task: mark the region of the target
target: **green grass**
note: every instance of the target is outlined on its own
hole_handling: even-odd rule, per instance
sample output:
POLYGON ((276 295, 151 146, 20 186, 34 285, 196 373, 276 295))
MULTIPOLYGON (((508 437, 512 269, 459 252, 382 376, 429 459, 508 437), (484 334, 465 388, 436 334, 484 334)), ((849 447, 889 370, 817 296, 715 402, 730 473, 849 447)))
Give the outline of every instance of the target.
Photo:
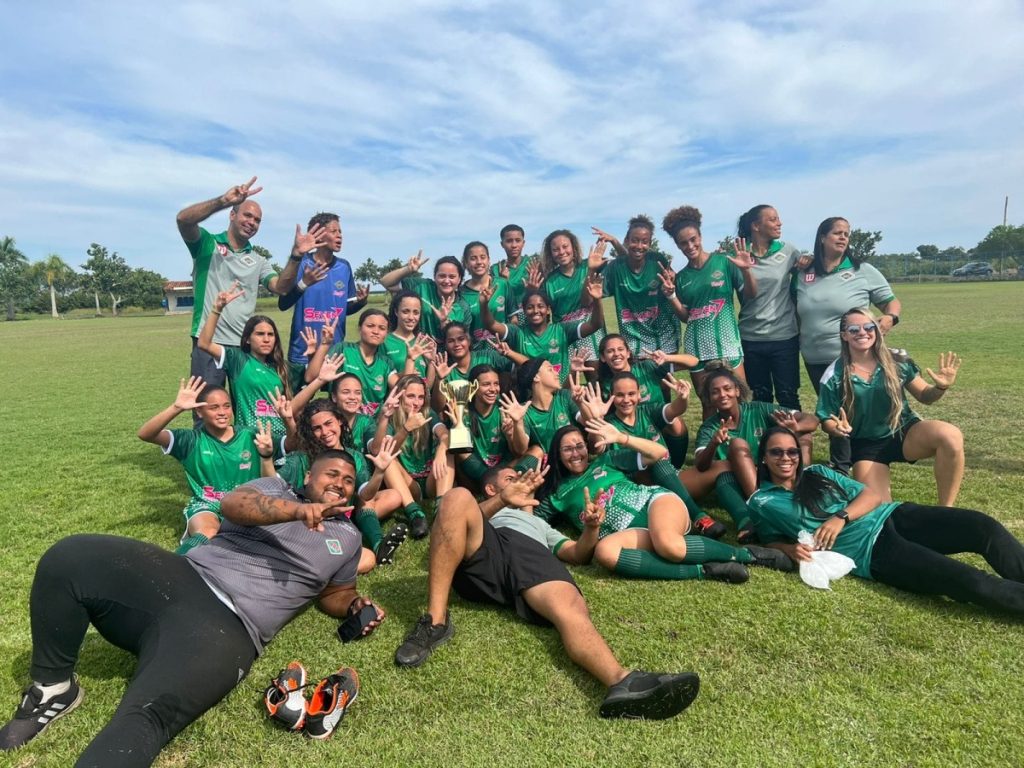
MULTIPOLYGON (((595 715, 602 688, 567 661, 554 632, 530 627, 504 612, 452 600, 456 637, 417 672, 395 669, 393 651, 425 606, 427 542, 404 544, 396 564, 360 581, 390 614, 380 631, 364 642, 343 646, 334 637, 335 622, 312 609, 288 625, 231 696, 173 741, 156 764, 163 766, 230 766, 320 764, 330 760, 379 765, 605 765, 928 766, 1013 764, 1024 751, 1024 669, 1021 622, 938 600, 920 598, 850 577, 825 594, 806 587, 795 576, 757 570, 746 585, 624 581, 591 567, 575 570, 596 622, 624 664, 662 670, 695 669, 704 680, 701 695, 687 714, 662 723, 605 722, 595 715), (364 682, 361 697, 333 741, 313 744, 274 728, 264 719, 259 698, 268 679, 292 658, 300 658, 316 676, 353 664, 364 682)), ((186 485, 179 465, 133 435, 143 420, 171 401, 189 360, 188 318, 160 316, 0 323, 3 354, 0 518, 4 524, 0 698, 0 720, 12 712, 26 682, 31 644, 26 604, 36 560, 51 543, 72 532, 97 531, 125 534, 173 548, 181 531, 186 485)), ((966 359, 955 389, 922 414, 955 421, 966 434, 968 468, 960 503, 988 511, 1024 537, 1024 406, 1017 401, 1023 371, 1020 340, 1024 283, 899 285, 905 320, 892 334, 892 344, 909 348, 923 367, 949 348, 966 359)), ((68 766, 112 713, 132 670, 132 658, 89 632, 79 668, 86 696, 83 706, 26 749, 0 758, 0 766, 68 766)), ((896 498, 935 502, 929 464, 894 468, 896 498)), ((805 380, 802 395, 809 410, 812 391, 805 380)), ((820 433, 815 446, 820 457, 828 449, 820 433)), ((696 409, 687 417, 692 434, 697 425, 696 409)))

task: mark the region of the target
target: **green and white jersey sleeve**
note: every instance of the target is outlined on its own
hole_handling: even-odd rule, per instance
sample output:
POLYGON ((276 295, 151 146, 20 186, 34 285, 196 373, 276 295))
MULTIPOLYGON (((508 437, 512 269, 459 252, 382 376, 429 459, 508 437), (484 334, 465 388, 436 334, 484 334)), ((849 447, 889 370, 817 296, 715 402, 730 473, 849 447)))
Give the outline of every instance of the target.
POLYGON ((217 365, 225 371, 233 402, 236 425, 257 430, 260 422, 269 422, 276 445, 286 433, 286 426, 274 407, 274 390, 284 391, 284 385, 276 370, 236 347, 224 346, 222 356, 217 365))
POLYGON ((742 358, 739 330, 733 307, 734 295, 743 288, 743 276, 723 253, 713 253, 702 267, 698 269, 689 264, 676 274, 676 293, 679 300, 688 310, 688 318, 683 341, 684 351, 697 357, 701 363, 716 360, 734 361, 742 358))
POLYGON ((668 298, 662 294, 659 267, 670 262, 663 254, 649 253, 641 270, 637 273, 631 269, 627 258, 616 258, 607 265, 603 273, 605 295, 611 296, 614 300, 619 330, 635 358, 647 355, 656 350, 661 350, 669 354, 678 353, 680 343, 680 323, 668 298))
POLYGON ((221 442, 200 427, 192 430, 180 429, 165 430, 171 435, 171 440, 164 452, 180 462, 185 470, 188 484, 194 498, 219 506, 221 498, 241 484, 260 477, 260 460, 254 444, 255 432, 248 428, 236 427, 232 438, 226 442, 221 442))
MULTIPOLYGON (((853 405, 846 414, 852 428, 851 437, 858 439, 878 440, 892 437, 894 433, 889 426, 889 413, 891 401, 885 386, 884 374, 878 366, 869 379, 864 381, 855 371, 850 376, 853 393, 853 405)), ((844 367, 841 360, 836 360, 824 374, 816 408, 816 415, 821 421, 839 413, 839 408, 843 406, 843 385, 844 367)), ((905 387, 920 374, 920 369, 911 361, 896 363, 901 384, 901 414, 897 429, 901 430, 920 419, 910 406, 905 394, 905 387)))
POLYGON ((790 291, 792 273, 800 256, 799 252, 793 245, 775 239, 762 257, 755 257, 755 266, 750 269, 757 283, 757 295, 751 298, 740 295, 741 306, 738 321, 741 338, 747 341, 785 341, 798 335, 798 329, 795 304, 790 291))

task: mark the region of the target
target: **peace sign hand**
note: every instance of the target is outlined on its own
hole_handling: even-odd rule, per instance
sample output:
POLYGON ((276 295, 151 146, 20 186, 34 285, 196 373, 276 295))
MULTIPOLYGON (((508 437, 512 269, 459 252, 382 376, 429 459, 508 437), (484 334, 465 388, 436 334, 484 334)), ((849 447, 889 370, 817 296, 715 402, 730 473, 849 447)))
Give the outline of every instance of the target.
POLYGON ((340 312, 325 320, 321 329, 320 344, 325 345, 330 345, 333 341, 338 323, 341 317, 340 312))
POLYGON ((213 310, 221 313, 227 304, 245 294, 244 288, 240 288, 240 284, 236 279, 228 290, 219 292, 214 302, 213 310))
POLYGON ((661 284, 662 294, 667 298, 672 296, 675 292, 675 274, 670 267, 663 266, 659 268, 658 277, 661 284))
POLYGON ((745 271, 755 266, 756 264, 746 242, 745 238, 740 237, 734 240, 735 254, 731 256, 727 255, 728 260, 740 269, 745 271))
POLYGON ((849 437, 852 432, 852 427, 848 419, 844 408, 839 408, 839 415, 830 414, 829 419, 835 421, 835 430, 841 437, 849 437))
MULTIPOLYGON (((580 517, 580 519, 585 528, 590 528, 599 529, 605 518, 605 510, 604 506, 592 500, 590 495, 589 488, 584 487, 583 491, 584 501, 584 509, 580 517)), ((598 493, 599 497, 604 493, 604 489, 599 489, 598 493)))
POLYGON ((271 458, 274 452, 273 439, 269 422, 265 420, 257 420, 257 431, 253 441, 255 447, 257 452, 261 458, 271 458))
POLYGON ((244 202, 247 198, 256 194, 262 190, 262 187, 251 188, 256 181, 257 177, 253 176, 248 182, 231 187, 222 197, 223 201, 230 206, 234 206, 244 202))
POLYGON ((419 249, 417 255, 410 257, 407 263, 407 267, 411 273, 418 273, 422 267, 430 258, 423 258, 423 250, 419 249))
POLYGON ((390 419, 400 405, 400 395, 396 385, 390 392, 385 400, 381 405, 379 413, 381 418, 390 419))
POLYGON ((795 433, 799 433, 799 424, 794 412, 785 409, 781 409, 772 413, 771 415, 777 424, 795 433))
POLYGON ((947 389, 955 383, 958 371, 961 365, 961 358, 955 353, 952 351, 940 354, 939 363, 939 369, 937 372, 930 368, 925 370, 933 380, 936 386, 941 389, 947 389))
POLYGON ((722 419, 719 427, 711 441, 716 447, 720 445, 728 445, 731 440, 730 430, 735 428, 736 424, 735 420, 731 414, 727 417, 722 419))
POLYGON ((688 400, 691 392, 691 386, 689 382, 683 379, 676 378, 670 374, 662 379, 662 382, 671 390, 675 392, 678 399, 683 400, 688 400))
POLYGON ((481 305, 487 304, 493 296, 497 287, 489 273, 485 278, 478 292, 478 300, 481 305))

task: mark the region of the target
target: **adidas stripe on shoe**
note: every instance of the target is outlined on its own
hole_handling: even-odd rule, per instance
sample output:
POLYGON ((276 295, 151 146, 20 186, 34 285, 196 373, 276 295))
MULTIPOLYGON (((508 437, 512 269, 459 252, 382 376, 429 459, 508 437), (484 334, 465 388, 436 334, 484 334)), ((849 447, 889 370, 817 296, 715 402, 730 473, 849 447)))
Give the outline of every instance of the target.
POLYGON ((0 750, 6 751, 18 749, 42 733, 56 720, 67 714, 77 707, 83 698, 83 692, 78 682, 77 676, 73 674, 68 690, 60 694, 52 695, 44 700, 42 690, 33 683, 24 692, 22 701, 15 713, 14 718, 0 729, 0 750))

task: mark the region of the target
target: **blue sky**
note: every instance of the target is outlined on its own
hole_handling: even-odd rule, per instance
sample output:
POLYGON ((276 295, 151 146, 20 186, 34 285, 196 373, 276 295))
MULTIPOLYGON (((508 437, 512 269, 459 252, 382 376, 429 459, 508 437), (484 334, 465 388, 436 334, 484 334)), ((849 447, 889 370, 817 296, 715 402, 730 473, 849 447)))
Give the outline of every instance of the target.
MULTIPOLYGON (((77 267, 94 241, 172 279, 188 278, 191 263, 173 225, 176 211, 258 174, 265 220, 256 241, 284 260, 295 225, 321 209, 341 213, 347 257, 353 262, 453 253, 478 238, 499 254, 497 230, 513 220, 525 227, 530 251, 554 228, 569 227, 588 240, 591 224, 620 234, 630 215, 645 211, 657 221, 676 204, 696 204, 704 213, 704 240, 712 244, 733 230, 738 214, 756 203, 775 204, 784 221, 784 238, 807 249, 820 219, 843 214, 857 227, 883 231, 882 251, 907 251, 922 243, 973 246, 1001 219, 1004 194, 1010 196, 1010 222, 1024 224, 1024 6, 1013 0, 947 5, 925 2, 599 2, 306 2, 288 5, 257 1, 241 3, 2 3, 0 23, 7 32, 0 67, 0 233, 13 236, 32 261, 55 251, 77 267)), ((212 231, 226 227, 225 213, 208 220, 212 231)))

